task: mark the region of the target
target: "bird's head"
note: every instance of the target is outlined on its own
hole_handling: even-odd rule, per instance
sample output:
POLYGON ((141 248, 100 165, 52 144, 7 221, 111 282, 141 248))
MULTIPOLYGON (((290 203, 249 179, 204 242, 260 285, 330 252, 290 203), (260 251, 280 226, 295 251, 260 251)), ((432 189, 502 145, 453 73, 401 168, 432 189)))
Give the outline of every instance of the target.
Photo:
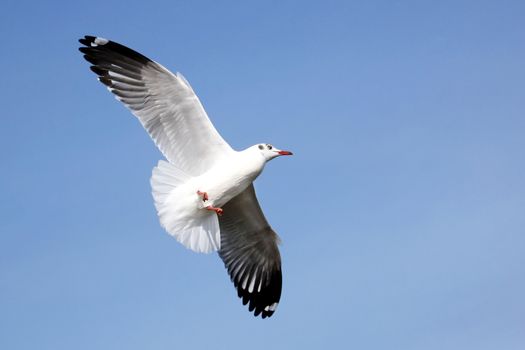
POLYGON ((258 144, 251 147, 256 151, 257 152, 258 152, 264 157, 266 161, 268 161, 279 156, 288 155, 292 155, 292 152, 288 151, 281 150, 275 147, 270 144, 258 144))

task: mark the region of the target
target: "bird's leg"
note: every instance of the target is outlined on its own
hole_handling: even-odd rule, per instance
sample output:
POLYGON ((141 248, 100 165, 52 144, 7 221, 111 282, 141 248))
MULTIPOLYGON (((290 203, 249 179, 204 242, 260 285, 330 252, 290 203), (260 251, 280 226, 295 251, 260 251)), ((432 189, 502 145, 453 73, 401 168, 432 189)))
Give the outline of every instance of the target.
POLYGON ((208 200, 209 198, 208 199, 208 194, 206 192, 202 192, 199 190, 198 189, 197 194, 202 197, 203 201, 204 202, 208 200))
POLYGON ((223 213, 223 209, 221 208, 217 208, 210 205, 210 206, 205 207, 205 209, 213 211, 215 211, 218 216, 221 216, 223 213))
MULTIPOLYGON (((204 208, 211 211, 215 211, 217 215, 221 216, 223 213, 223 209, 221 208, 213 207, 212 205, 209 205, 204 208)), ((198 189, 197 194, 202 197, 203 202, 209 201, 208 200, 209 198, 207 193, 199 190, 198 189)))

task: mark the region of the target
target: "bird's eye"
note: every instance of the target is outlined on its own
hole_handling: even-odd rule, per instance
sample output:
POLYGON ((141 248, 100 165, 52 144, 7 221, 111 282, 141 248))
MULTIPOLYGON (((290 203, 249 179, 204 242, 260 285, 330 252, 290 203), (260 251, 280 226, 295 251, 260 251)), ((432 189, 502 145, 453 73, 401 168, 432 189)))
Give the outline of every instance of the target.
POLYGON ((264 146, 262 145, 260 145, 257 147, 261 150, 265 149, 264 148, 264 146))
POLYGON ((267 148, 270 150, 272 150, 273 146, 269 144, 267 144, 267 148))

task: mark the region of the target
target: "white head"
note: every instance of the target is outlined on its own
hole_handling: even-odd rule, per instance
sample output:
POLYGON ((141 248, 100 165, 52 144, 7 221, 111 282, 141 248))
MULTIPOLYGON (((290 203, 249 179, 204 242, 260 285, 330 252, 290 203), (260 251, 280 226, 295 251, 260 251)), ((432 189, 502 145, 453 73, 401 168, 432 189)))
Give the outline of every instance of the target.
POLYGON ((270 144, 258 144, 251 147, 254 151, 258 152, 264 157, 266 161, 268 161, 279 156, 288 155, 292 155, 292 152, 278 149, 270 144))

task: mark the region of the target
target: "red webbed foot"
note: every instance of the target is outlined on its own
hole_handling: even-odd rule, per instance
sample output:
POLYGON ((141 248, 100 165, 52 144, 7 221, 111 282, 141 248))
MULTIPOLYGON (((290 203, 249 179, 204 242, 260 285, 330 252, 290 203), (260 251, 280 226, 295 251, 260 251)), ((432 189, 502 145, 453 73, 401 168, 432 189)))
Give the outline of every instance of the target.
POLYGON ((217 208, 210 205, 211 206, 207 206, 205 209, 212 211, 215 211, 218 216, 222 216, 223 212, 223 209, 221 208, 217 208))

